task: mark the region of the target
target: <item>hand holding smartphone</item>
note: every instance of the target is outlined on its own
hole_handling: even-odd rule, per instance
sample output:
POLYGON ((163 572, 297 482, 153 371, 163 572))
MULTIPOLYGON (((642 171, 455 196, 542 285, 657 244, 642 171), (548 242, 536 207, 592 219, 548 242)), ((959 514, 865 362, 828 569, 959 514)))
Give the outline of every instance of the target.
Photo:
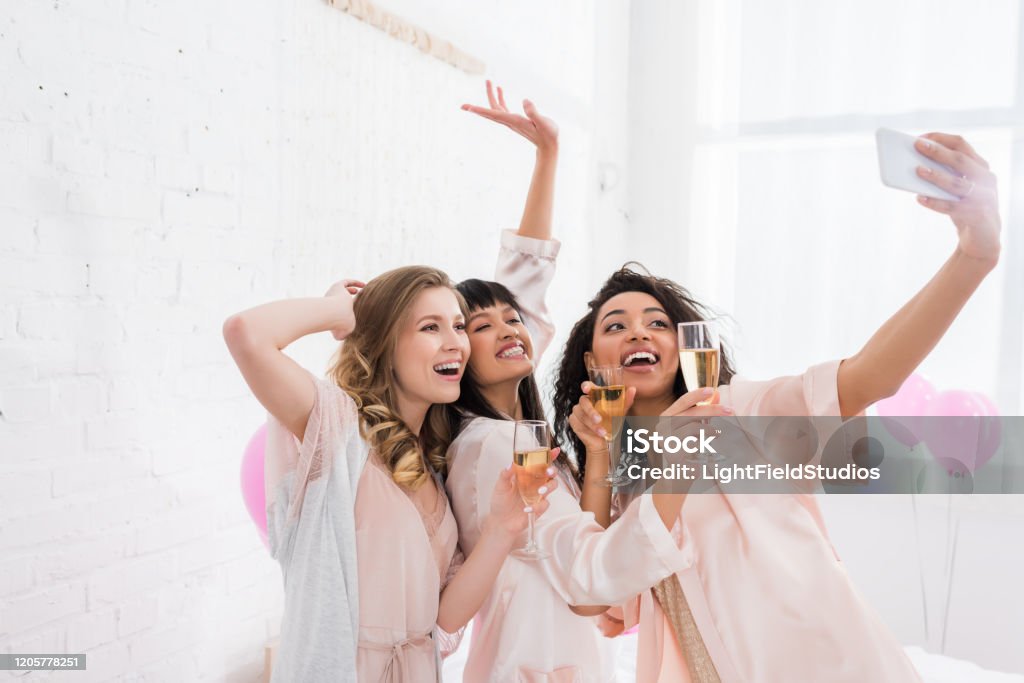
POLYGON ((876 138, 881 179, 886 186, 911 192, 931 198, 959 201, 959 197, 943 190, 937 186, 918 176, 916 169, 921 165, 949 174, 958 175, 954 170, 924 156, 915 150, 914 145, 918 138, 912 135, 885 128, 879 128, 876 132, 876 138))

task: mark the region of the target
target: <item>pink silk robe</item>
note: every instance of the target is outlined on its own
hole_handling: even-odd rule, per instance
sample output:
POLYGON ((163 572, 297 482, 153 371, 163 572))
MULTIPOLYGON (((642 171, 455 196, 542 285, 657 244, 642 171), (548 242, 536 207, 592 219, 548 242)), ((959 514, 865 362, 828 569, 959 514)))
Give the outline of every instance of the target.
POLYGON ((442 487, 431 510, 398 486, 359 434, 357 412, 350 396, 330 380, 311 377, 316 396, 301 443, 271 415, 266 459, 267 483, 274 495, 268 497, 268 520, 272 553, 282 565, 286 594, 281 646, 273 671, 273 681, 369 681, 384 683, 435 683, 440 680, 440 653, 456 647, 459 634, 446 634, 436 626, 440 593, 463 559, 457 548, 458 529, 442 487))
MULTIPOLYGON (((723 683, 909 682, 921 680, 896 638, 871 607, 862 600, 833 549, 813 494, 703 494, 688 495, 673 533, 689 561, 677 575, 703 639, 723 683)), ((734 378, 730 386, 721 387, 721 401, 742 416, 836 416, 840 415, 837 386, 838 360, 814 366, 801 375, 756 382, 734 378)), ((625 605, 626 627, 640 623, 637 657, 637 682, 689 683, 691 677, 665 617, 649 590, 625 605)))
MULTIPOLYGON (((526 562, 510 557, 505 562, 488 597, 474 619, 473 635, 464 675, 467 683, 604 683, 614 680, 614 643, 601 635, 594 619, 573 614, 568 605, 618 604, 684 566, 686 560, 655 510, 650 495, 630 505, 614 529, 606 531, 579 507, 572 482, 565 481, 549 495, 550 509, 537 522, 537 540, 553 557, 542 562, 526 562)), ((460 546, 468 556, 480 538, 481 524, 487 515, 495 479, 512 460, 512 421, 477 418, 468 423, 448 450, 449 470, 446 485, 459 528, 460 546)), ((558 240, 537 240, 506 231, 503 235, 494 279, 509 287, 519 301, 521 315, 533 338, 535 365, 550 342, 554 332, 544 297, 554 274, 559 245, 558 240)))
MULTIPOLYGON (((568 605, 617 605, 686 565, 686 558, 659 517, 651 496, 642 496, 631 504, 608 531, 597 524, 592 513, 583 512, 568 482, 563 481, 548 497, 550 508, 536 523, 536 540, 552 557, 542 561, 524 561, 511 557, 506 559, 491 591, 474 619, 472 640, 465 670, 465 681, 515 683, 604 683, 614 680, 614 643, 601 635, 594 619, 573 614, 568 605)), ((478 542, 496 477, 512 461, 513 421, 476 418, 466 427, 449 449, 450 470, 446 483, 459 528, 459 545, 467 555, 478 542)))

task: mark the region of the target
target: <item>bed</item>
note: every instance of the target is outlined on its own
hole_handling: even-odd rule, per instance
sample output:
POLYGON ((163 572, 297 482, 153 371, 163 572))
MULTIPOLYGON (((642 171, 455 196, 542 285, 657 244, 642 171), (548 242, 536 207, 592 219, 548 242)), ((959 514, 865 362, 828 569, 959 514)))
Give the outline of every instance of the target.
MULTIPOLYGON (((928 652, 916 646, 909 646, 904 649, 926 683, 1024 683, 1024 674, 1012 674, 986 670, 974 663, 928 652)), ((618 665, 617 671, 619 683, 627 683, 635 680, 635 666, 636 634, 620 636, 616 640, 618 651, 617 659, 618 665)), ((462 645, 457 652, 445 660, 443 671, 445 683, 454 683, 462 680, 462 671, 467 654, 472 625, 470 624, 465 635, 462 645)))

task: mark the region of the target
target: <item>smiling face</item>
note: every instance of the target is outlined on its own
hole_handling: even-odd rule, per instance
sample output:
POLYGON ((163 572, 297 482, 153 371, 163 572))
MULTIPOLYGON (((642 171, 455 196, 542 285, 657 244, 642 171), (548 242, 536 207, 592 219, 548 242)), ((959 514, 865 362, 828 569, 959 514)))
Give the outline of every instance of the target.
POLYGON ((433 287, 424 290, 417 295, 407 313, 398 334, 394 351, 393 368, 401 403, 426 405, 455 402, 460 394, 460 381, 470 355, 470 346, 466 335, 464 318, 454 291, 444 287, 433 287))
POLYGON ((591 365, 623 365, 626 385, 637 388, 637 398, 648 399, 672 395, 674 382, 679 368, 677 334, 674 325, 662 305, 655 297, 643 292, 629 291, 613 296, 600 307, 596 315, 591 350, 586 356, 586 362, 591 365))
POLYGON ((469 340, 472 350, 469 365, 473 379, 479 387, 484 388, 511 381, 517 381, 529 376, 534 371, 532 339, 518 312, 509 304, 499 303, 478 309, 470 314, 467 326, 469 340))

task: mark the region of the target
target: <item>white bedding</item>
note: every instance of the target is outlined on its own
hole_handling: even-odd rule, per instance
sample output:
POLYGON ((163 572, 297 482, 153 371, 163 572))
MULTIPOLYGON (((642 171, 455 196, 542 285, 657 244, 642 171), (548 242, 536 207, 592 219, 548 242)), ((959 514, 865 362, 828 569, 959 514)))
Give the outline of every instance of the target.
POLYGON ((972 662, 927 652, 918 646, 907 646, 905 650, 926 683, 1024 683, 1024 674, 1012 674, 986 670, 972 662))
MULTIPOLYGON (((909 646, 904 649, 926 683, 1024 683, 1024 674, 1010 674, 986 670, 971 662, 946 656, 929 653, 917 646, 909 646)), ((627 683, 635 680, 635 662, 636 634, 619 637, 615 639, 619 649, 616 660, 618 664, 618 678, 621 683, 627 683)), ((471 636, 472 622, 467 628, 462 644, 458 651, 445 660, 443 671, 445 683, 454 683, 462 680, 462 672, 471 636)))

